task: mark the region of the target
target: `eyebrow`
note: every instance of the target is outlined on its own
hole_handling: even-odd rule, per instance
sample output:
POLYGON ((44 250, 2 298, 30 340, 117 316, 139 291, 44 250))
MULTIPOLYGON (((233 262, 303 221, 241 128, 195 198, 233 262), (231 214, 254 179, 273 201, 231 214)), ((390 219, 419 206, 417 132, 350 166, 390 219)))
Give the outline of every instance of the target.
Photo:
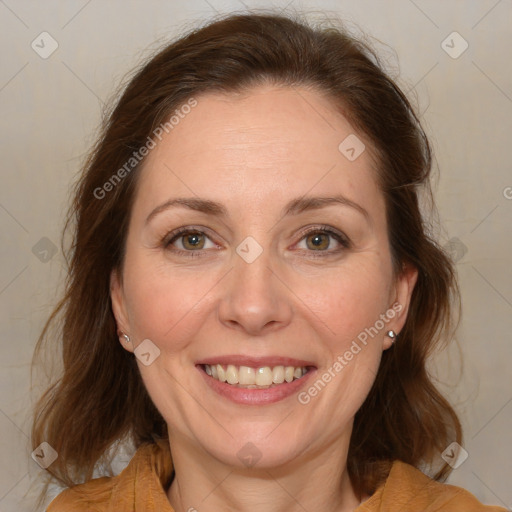
MULTIPOLYGON (((335 204, 346 206, 354 209, 364 216, 367 222, 371 224, 371 219, 367 210, 357 203, 341 195, 335 195, 337 196, 321 197, 304 196, 292 200, 284 207, 281 213, 281 218, 288 215, 296 215, 305 211, 316 210, 335 204)), ((229 216, 227 210, 222 204, 206 199, 195 197, 187 198, 173 198, 158 206, 147 216, 145 223, 147 224, 156 216, 162 212, 175 207, 182 207, 207 214, 225 218, 229 216)))

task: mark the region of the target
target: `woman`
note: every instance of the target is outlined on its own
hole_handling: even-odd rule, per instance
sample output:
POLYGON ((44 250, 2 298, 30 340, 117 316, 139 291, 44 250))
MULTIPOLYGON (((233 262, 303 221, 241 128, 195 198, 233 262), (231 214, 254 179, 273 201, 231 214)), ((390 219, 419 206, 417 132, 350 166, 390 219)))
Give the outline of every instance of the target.
POLYGON ((382 70, 370 49, 339 30, 316 30, 282 15, 235 15, 212 23, 169 45, 144 66, 130 82, 114 110, 78 184, 69 223, 76 222, 67 292, 42 335, 62 312, 63 376, 40 401, 33 428, 34 449, 46 441, 58 455, 47 470, 69 488, 56 498, 47 510, 184 511, 200 510, 491 511, 465 490, 443 484, 462 441, 460 424, 454 411, 433 385, 426 371, 427 356, 454 331, 452 307, 458 296, 453 264, 426 232, 418 204, 420 187, 429 194, 430 145, 406 97, 382 70), (109 450, 119 439, 133 441, 138 451, 121 475, 93 479, 93 469, 108 461, 109 450))

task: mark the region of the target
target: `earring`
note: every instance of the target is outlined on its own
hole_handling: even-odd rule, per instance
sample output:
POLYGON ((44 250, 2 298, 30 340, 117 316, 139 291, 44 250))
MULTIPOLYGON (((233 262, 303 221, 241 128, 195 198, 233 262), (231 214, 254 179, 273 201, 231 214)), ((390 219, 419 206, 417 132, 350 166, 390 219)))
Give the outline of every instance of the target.
POLYGON ((129 342, 131 341, 129 336, 128 335, 123 333, 122 335, 125 339, 127 343, 131 343, 129 342))
POLYGON ((394 332, 396 331, 391 330, 386 333, 386 335, 392 340, 392 344, 394 344, 396 340, 397 335, 398 334, 394 332))

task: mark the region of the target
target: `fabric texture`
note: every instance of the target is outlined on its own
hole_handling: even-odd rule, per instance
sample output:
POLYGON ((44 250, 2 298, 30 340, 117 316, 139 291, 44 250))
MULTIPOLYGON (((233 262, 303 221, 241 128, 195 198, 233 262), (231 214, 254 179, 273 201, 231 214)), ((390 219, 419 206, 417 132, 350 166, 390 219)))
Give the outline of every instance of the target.
MULTIPOLYGON (((168 441, 161 440, 154 444, 147 444, 140 447, 126 468, 118 476, 98 478, 65 490, 50 503, 46 512, 175 512, 167 498, 166 491, 174 474, 168 441)), ((505 508, 483 505, 471 494, 462 488, 437 482, 429 478, 417 469, 400 461, 395 461, 385 483, 379 487, 371 497, 360 505, 354 512, 507 512, 505 508)))

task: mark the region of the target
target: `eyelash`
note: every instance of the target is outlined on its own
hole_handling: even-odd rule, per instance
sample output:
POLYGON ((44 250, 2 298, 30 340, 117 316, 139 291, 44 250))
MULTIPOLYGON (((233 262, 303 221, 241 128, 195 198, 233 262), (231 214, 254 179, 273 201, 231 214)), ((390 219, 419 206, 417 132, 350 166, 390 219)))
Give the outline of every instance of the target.
MULTIPOLYGON (((306 250, 300 250, 310 253, 309 257, 316 258, 324 258, 340 252, 351 247, 351 242, 345 235, 340 232, 334 230, 328 226, 314 226, 301 232, 299 242, 311 234, 325 234, 330 236, 336 240, 342 247, 335 250, 318 251, 306 250)), ((204 235, 212 241, 204 231, 190 226, 186 226, 175 230, 167 235, 162 241, 162 246, 167 250, 177 240, 187 234, 199 234, 204 235)), ((174 248, 172 252, 194 258, 207 256, 208 249, 186 251, 174 248)))

